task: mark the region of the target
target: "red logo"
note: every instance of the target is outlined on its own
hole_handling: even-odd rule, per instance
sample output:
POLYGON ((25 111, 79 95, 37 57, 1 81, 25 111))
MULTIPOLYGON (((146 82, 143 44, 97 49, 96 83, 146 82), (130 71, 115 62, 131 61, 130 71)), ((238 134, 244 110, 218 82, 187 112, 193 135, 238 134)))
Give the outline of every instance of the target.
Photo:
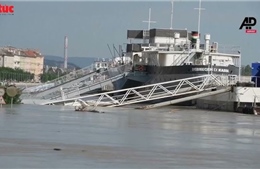
POLYGON ((12 5, 4 5, 0 4, 0 15, 13 15, 14 13, 14 6, 12 5))
POLYGON ((246 29, 246 33, 257 33, 257 30, 255 29, 246 29))

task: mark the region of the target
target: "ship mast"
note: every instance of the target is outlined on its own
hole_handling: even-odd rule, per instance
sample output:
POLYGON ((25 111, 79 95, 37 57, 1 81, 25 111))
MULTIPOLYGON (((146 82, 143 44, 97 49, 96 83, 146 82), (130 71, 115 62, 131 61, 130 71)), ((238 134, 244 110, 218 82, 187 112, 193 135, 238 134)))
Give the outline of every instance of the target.
POLYGON ((148 24, 148 30, 150 30, 150 24, 152 23, 156 23, 156 21, 151 21, 151 8, 149 8, 149 20, 148 21, 144 21, 142 22, 147 22, 148 24))
POLYGON ((173 21, 173 13, 174 1, 172 0, 171 3, 172 7, 171 8, 171 25, 170 29, 173 29, 173 25, 172 27, 173 21))
POLYGON ((205 8, 201 8, 201 0, 199 0, 199 8, 194 8, 194 9, 199 11, 198 18, 198 28, 197 32, 198 30, 199 40, 200 38, 200 29, 201 15, 201 10, 205 10, 205 8))

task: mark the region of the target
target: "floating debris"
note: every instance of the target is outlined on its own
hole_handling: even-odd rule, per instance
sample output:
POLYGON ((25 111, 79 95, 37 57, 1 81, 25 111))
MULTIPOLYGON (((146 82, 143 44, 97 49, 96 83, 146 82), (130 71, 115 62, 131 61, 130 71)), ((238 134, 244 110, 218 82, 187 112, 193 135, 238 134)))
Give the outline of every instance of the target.
POLYGON ((80 106, 75 106, 75 111, 89 112, 96 113, 105 113, 97 110, 96 111, 96 107, 95 106, 91 106, 89 105, 85 102, 81 100, 80 101, 80 106))
POLYGON ((57 151, 61 151, 61 149, 59 148, 54 148, 53 150, 57 151))

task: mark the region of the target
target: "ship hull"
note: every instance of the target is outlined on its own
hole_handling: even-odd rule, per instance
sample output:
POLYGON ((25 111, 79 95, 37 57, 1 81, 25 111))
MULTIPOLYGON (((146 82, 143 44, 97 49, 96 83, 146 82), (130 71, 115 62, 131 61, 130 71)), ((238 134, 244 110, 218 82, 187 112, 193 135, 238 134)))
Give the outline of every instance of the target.
MULTIPOLYGON (((116 88, 119 89, 123 89, 140 86, 158 83, 175 80, 193 77, 204 75, 211 73, 217 75, 239 75, 239 68, 231 65, 229 66, 214 66, 211 68, 207 67, 209 66, 188 65, 185 65, 181 66, 172 66, 168 67, 158 66, 145 66, 145 68, 141 71, 133 71, 127 74, 124 78, 120 80, 120 85, 118 81, 116 86, 121 88, 116 88)), ((185 102, 178 105, 193 105, 196 103, 193 99, 192 101, 185 102)), ((169 100, 173 98, 166 98, 168 99, 162 99, 153 101, 150 103, 154 103, 169 100)))
POLYGON ((133 71, 129 73, 128 74, 121 82, 120 88, 127 88, 151 84, 158 83, 175 80, 187 78, 194 77, 211 73, 217 75, 239 75, 239 68, 232 65, 228 66, 214 66, 211 68, 205 65, 206 66, 190 65, 184 65, 182 66, 169 66, 165 67, 161 66, 145 66, 145 67, 144 71, 133 71))

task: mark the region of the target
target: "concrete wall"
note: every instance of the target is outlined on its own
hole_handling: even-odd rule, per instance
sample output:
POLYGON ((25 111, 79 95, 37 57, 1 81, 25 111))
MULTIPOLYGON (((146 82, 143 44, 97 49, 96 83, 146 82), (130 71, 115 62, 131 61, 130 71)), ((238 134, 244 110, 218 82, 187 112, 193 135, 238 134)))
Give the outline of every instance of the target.
POLYGON ((205 109, 209 109, 227 111, 235 111, 236 104, 240 102, 241 103, 254 103, 254 100, 256 103, 260 103, 260 88, 250 87, 234 87, 234 90, 230 92, 220 94, 212 96, 205 97, 203 98, 197 99, 197 108, 205 109))
POLYGON ((226 92, 228 93, 217 94, 219 95, 210 96, 199 99, 197 99, 197 103, 196 107, 198 108, 205 109, 215 110, 228 111, 234 111, 234 106, 235 102, 233 101, 234 99, 234 94, 231 92, 226 92))

